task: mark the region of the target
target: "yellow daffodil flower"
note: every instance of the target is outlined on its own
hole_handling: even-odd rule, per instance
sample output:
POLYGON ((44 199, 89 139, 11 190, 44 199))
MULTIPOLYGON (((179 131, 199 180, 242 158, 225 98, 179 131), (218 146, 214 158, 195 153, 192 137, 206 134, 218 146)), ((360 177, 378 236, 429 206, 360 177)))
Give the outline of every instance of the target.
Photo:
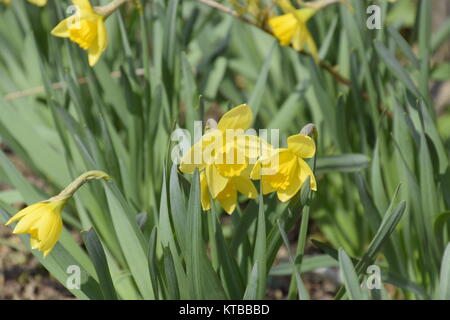
POLYGON ((42 251, 45 257, 49 254, 59 239, 63 227, 61 213, 68 199, 64 200, 56 201, 44 201, 27 207, 19 212, 5 224, 7 225, 19 221, 13 231, 14 234, 22 234, 29 233, 31 237, 30 242, 31 248, 42 251))
POLYGON ((109 176, 103 172, 99 171, 89 171, 78 178, 73 182, 58 195, 47 200, 29 206, 20 211, 9 220, 6 225, 18 222, 13 231, 14 234, 30 234, 30 245, 32 249, 36 249, 43 252, 45 258, 48 255, 59 240, 63 225, 61 214, 66 203, 81 186, 89 180, 96 179, 102 179, 109 180, 109 176))
POLYGON ((315 152, 315 141, 308 136, 302 134, 298 134, 288 137, 288 147, 274 150, 268 157, 261 157, 255 165, 251 173, 251 179, 261 180, 263 194, 267 194, 273 192, 277 192, 278 199, 283 202, 290 200, 300 189, 307 178, 310 178, 310 188, 315 191, 317 187, 316 181, 313 172, 302 158, 310 158, 314 156, 315 152), (265 174, 261 174, 261 169, 267 170, 265 174))
POLYGON ((7 6, 10 6, 11 2, 11 0, 0 0, 0 4, 1 3, 7 6))
POLYGON ((241 105, 225 113, 218 123, 217 128, 212 128, 185 154, 181 160, 179 168, 184 173, 192 174, 197 167, 200 171, 202 210, 210 210, 210 195, 219 202, 226 212, 230 214, 234 211, 237 201, 237 191, 250 198, 257 198, 257 192, 249 177, 252 166, 252 160, 256 160, 261 141, 257 136, 244 134, 244 130, 250 127, 252 120, 252 111, 247 105, 241 105))
POLYGON ((287 0, 279 0, 278 3, 285 13, 284 15, 279 16, 269 19, 268 23, 272 29, 274 35, 280 42, 282 46, 292 45, 294 49, 300 51, 307 45, 313 57, 317 62, 318 58, 318 54, 317 47, 313 38, 306 25, 308 21, 317 11, 315 8, 307 8, 297 9, 287 0))
POLYGON ((41 7, 46 5, 47 4, 47 0, 26 0, 29 2, 35 5, 40 6, 41 6, 41 7))
POLYGON ((77 13, 59 23, 51 32, 52 35, 59 37, 68 38, 79 45, 83 49, 88 51, 89 66, 94 66, 98 61, 107 46, 108 42, 107 33, 104 21, 105 17, 106 16, 96 13, 88 0, 72 0, 72 2, 77 8, 77 13))

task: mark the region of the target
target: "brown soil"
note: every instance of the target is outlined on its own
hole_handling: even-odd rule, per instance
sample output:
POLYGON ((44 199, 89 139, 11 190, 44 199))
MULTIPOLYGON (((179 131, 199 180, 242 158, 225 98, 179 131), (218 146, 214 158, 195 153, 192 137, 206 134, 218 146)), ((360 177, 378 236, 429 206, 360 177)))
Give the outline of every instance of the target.
POLYGON ((69 292, 40 265, 37 259, 30 253, 26 249, 19 237, 12 234, 10 228, 0 225, 0 300, 8 299, 33 300, 50 300, 73 299, 73 295, 69 292))

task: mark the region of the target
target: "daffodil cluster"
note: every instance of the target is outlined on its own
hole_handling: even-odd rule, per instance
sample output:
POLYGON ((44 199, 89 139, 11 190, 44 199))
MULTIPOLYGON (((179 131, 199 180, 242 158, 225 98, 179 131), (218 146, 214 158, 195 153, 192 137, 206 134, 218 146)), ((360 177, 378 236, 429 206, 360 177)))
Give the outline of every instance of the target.
POLYGON ((238 192, 252 199, 256 198, 258 193, 252 181, 261 179, 263 194, 276 192, 280 201, 285 202, 289 200, 296 194, 307 178, 311 179, 310 185, 312 190, 317 190, 316 183, 313 173, 303 158, 312 158, 315 153, 315 145, 313 139, 303 134, 294 135, 288 138, 288 147, 284 149, 276 149, 259 137, 245 133, 252 123, 252 110, 246 105, 241 105, 225 113, 219 122, 216 128, 209 128, 203 137, 183 155, 179 168, 182 173, 192 174, 196 168, 200 170, 201 200, 203 210, 209 210, 211 205, 211 198, 217 200, 225 211, 230 214, 234 211, 238 202, 238 192))

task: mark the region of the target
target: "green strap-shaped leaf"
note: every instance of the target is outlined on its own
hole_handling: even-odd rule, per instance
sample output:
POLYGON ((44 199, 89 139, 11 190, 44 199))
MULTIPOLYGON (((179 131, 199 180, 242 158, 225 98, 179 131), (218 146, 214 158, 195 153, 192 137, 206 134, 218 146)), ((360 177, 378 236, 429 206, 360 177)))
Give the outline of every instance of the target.
POLYGON ((368 298, 364 296, 360 286, 358 277, 354 267, 349 257, 341 247, 339 250, 339 263, 341 275, 342 278, 349 297, 352 300, 365 300, 368 298))
POLYGON ((440 275, 439 299, 446 300, 450 300, 450 244, 449 242, 445 251, 442 259, 440 275))
POLYGON ((112 220, 122 251, 126 259, 129 268, 144 299, 154 299, 154 294, 150 277, 147 258, 147 252, 142 234, 138 226, 132 210, 127 204, 117 187, 112 183, 104 183, 107 199, 112 220))
POLYGON ((257 222, 256 240, 255 244, 254 255, 254 260, 258 267, 257 270, 258 277, 257 286, 257 299, 264 299, 266 290, 267 275, 266 270, 267 257, 266 254, 267 247, 266 238, 267 238, 266 231, 266 225, 264 209, 264 204, 263 199, 262 190, 260 190, 259 195, 259 206, 257 222))
POLYGON ((386 65, 394 76, 402 82, 409 91, 417 97, 421 97, 421 96, 414 83, 409 75, 394 56, 384 45, 382 42, 376 41, 374 45, 378 54, 383 60, 386 65))
POLYGON ((202 217, 200 207, 200 185, 198 168, 193 176, 188 206, 188 232, 187 251, 188 253, 186 258, 187 262, 187 272, 191 287, 192 295, 192 299, 224 299, 226 296, 223 288, 217 275, 212 267, 211 262, 206 255, 205 249, 203 244, 202 231, 202 217))
POLYGON ((95 268, 98 276, 101 290, 103 294, 104 299, 109 300, 116 300, 117 296, 112 280, 108 266, 105 253, 101 243, 94 229, 92 228, 86 232, 82 232, 82 237, 95 268))
POLYGON ((366 168, 369 164, 370 159, 366 156, 362 154, 342 154, 342 155, 319 157, 317 159, 316 171, 319 173, 332 172, 352 172, 361 170, 366 168))

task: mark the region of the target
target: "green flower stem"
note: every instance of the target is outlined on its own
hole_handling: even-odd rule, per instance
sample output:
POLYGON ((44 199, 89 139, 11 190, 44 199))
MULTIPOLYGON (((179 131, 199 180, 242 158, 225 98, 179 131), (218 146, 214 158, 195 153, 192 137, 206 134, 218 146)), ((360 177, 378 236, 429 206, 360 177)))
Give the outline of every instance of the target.
POLYGON ((109 182, 110 178, 104 171, 92 170, 94 171, 89 171, 81 175, 71 183, 63 190, 56 196, 53 197, 46 201, 52 202, 57 201, 66 200, 72 197, 76 191, 88 181, 94 179, 96 180, 103 179, 109 182))
POLYGON ((105 17, 105 19, 111 15, 113 13, 121 6, 126 3, 130 1, 131 0, 115 0, 104 6, 102 6, 94 7, 94 10, 96 13, 105 17))
MULTIPOLYGON (((302 216, 299 234, 298 236, 297 247, 295 257, 295 263, 299 274, 301 274, 301 265, 303 260, 306 243, 310 212, 310 205, 313 197, 313 193, 310 189, 309 192, 306 203, 303 207, 302 212, 302 216)), ((294 273, 291 277, 291 279, 287 299, 290 300, 295 299, 297 292, 296 288, 297 286, 296 281, 294 273)), ((313 159, 313 174, 315 174, 316 169, 316 165, 317 149, 313 159)))

